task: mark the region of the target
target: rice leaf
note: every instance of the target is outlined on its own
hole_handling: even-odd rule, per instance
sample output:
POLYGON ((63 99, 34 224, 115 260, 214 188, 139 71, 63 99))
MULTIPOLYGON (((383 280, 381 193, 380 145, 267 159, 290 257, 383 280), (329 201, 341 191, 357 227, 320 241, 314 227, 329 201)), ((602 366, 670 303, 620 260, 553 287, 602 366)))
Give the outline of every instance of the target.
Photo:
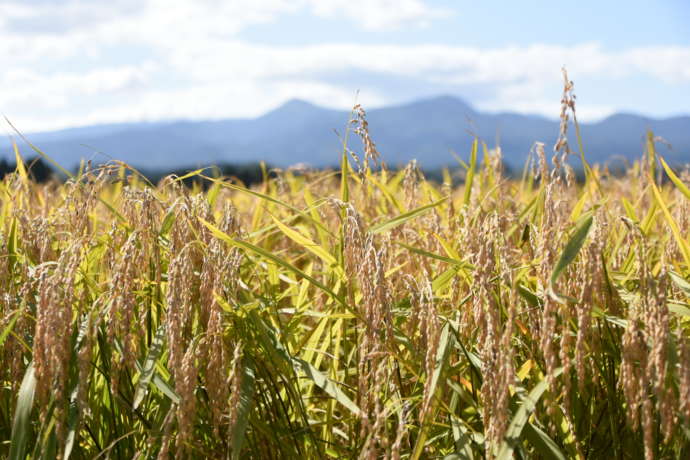
MULTIPOLYGON (((474 455, 471 446, 471 440, 467 433, 467 429, 463 426, 463 421, 452 412, 450 414, 450 422, 456 449, 455 453, 448 455, 464 460, 474 460, 474 455)), ((454 393, 453 398, 455 401, 459 399, 458 393, 454 393)), ((451 411, 455 410, 452 404, 451 406, 451 411)))
POLYGON ((207 167, 203 168, 202 168, 192 171, 190 171, 182 176, 178 177, 175 178, 173 182, 181 182, 189 178, 194 177, 202 177, 201 173, 207 169, 210 169, 207 167))
POLYGON ((517 284, 517 290, 518 294, 532 307, 539 307, 543 305, 543 301, 537 295, 522 284, 517 284))
POLYGON ((637 222, 639 221, 633 206, 625 197, 621 197, 621 201, 623 205, 626 212, 628 218, 630 218, 633 222, 637 222))
POLYGON ((7 238, 8 267, 10 273, 12 273, 17 262, 18 258, 17 247, 18 247, 17 230, 17 219, 13 217, 7 238))
POLYGON ((64 454, 63 456, 65 460, 69 458, 71 454, 76 441, 79 422, 79 411, 77 403, 78 389, 80 383, 77 383, 70 394, 68 410, 67 431, 67 435, 65 441, 64 454))
POLYGON ((380 223, 369 228, 369 233, 375 234, 390 230, 423 214, 446 201, 447 197, 432 203, 422 206, 395 217, 387 221, 380 223))
POLYGON ((223 232, 212 224, 200 218, 198 219, 218 238, 233 246, 235 246, 250 252, 254 253, 283 267, 303 278, 308 280, 312 284, 327 294, 339 303, 347 307, 343 299, 323 284, 292 265, 288 262, 257 246, 255 246, 248 242, 233 238, 223 232))
POLYGON ((682 316, 690 317, 690 305, 671 301, 668 301, 668 305, 669 311, 682 316))
POLYGON ((429 389, 431 397, 433 397, 436 391, 440 377, 447 364, 447 357, 452 345, 452 337, 450 333, 450 327, 447 321, 441 332, 438 343, 438 347, 436 353, 434 369, 433 373, 430 377, 429 389))
MULTIPOLYGON (((309 187, 304 188, 303 196, 306 204, 307 204, 309 212, 313 219, 321 224, 322 226, 315 227, 319 240, 324 247, 327 247, 329 240, 329 233, 324 230, 323 227, 323 220, 321 216, 318 211, 319 204, 317 204, 316 200, 313 196, 309 188, 309 187)), ((298 215, 293 215, 292 218, 299 217, 298 215)), ((288 222, 283 221, 284 225, 288 222)))
POLYGON ((361 410, 339 387, 336 383, 323 374, 311 364, 301 359, 293 357, 292 359, 295 364, 296 370, 300 370, 307 377, 316 385, 346 408, 352 413, 357 416, 361 416, 361 410))
POLYGON ((682 236, 679 228, 672 216, 657 187, 651 179, 650 181, 650 186, 653 192, 654 198, 661 209, 672 231, 672 233, 680 249, 682 255, 687 267, 690 267, 690 248, 686 240, 682 236))
POLYGON ((614 325, 625 329, 628 325, 628 321, 619 317, 607 314, 598 307, 594 307, 592 310, 592 316, 601 318, 614 325))
POLYGON ((470 158, 470 163, 467 172, 464 189, 463 202, 464 206, 469 206, 470 202, 472 189, 477 161, 478 140, 479 139, 475 138, 472 145, 471 149, 470 158))
POLYGON ((676 272, 670 270, 669 275, 673 283, 683 291, 686 295, 690 297, 690 283, 686 279, 676 272))
POLYGON ((250 415, 254 403, 255 381, 255 371, 252 362, 248 359, 243 359, 243 372, 240 387, 239 407, 237 415, 237 421, 233 431, 231 440, 232 460, 239 460, 241 457, 242 446, 244 442, 250 415))
POLYGON ((115 207, 103 198, 99 196, 99 197, 96 198, 122 223, 128 226, 127 220, 124 217, 115 207))
MULTIPOLYGON (((432 401, 431 410, 426 414, 433 414, 437 405, 436 394, 438 383, 442 373, 448 363, 448 356, 452 343, 452 337, 450 333, 450 326, 447 321, 441 332, 435 359, 434 370, 431 376, 426 377, 431 380, 427 383, 429 386, 429 397, 432 401)), ((428 425, 425 420, 421 420, 421 431, 410 459, 417 460, 421 457, 428 435, 428 425)))
POLYGON ((425 257, 431 258, 454 265, 460 267, 467 267, 469 264, 460 260, 448 257, 443 256, 420 249, 399 241, 394 242, 410 251, 425 257))
POLYGON ((576 222, 580 217, 583 209, 589 197, 588 189, 585 190, 573 209, 570 216, 570 221, 576 222))
POLYGON ((387 186, 387 185, 378 180, 375 175, 371 175, 366 179, 374 184, 382 193, 387 200, 396 208, 398 212, 402 213, 405 211, 404 207, 400 203, 390 191, 387 186))
POLYGON ((166 236, 171 229, 174 223, 176 218, 176 214, 174 209, 170 209, 164 218, 159 231, 159 236, 166 236))
POLYGON ((164 380, 158 372, 155 372, 152 381, 155 386, 174 403, 179 405, 180 401, 180 397, 170 385, 167 381, 164 380))
POLYGON ((690 199, 690 190, 684 183, 673 171, 668 165, 662 156, 657 154, 657 158, 661 163, 666 173, 671 180, 676 186, 679 190, 686 198, 690 199))
MULTIPOLYGON (((546 379, 542 379, 529 393, 522 401, 522 403, 513 416, 506 432, 504 440, 499 448, 498 454, 496 460, 511 460, 513 457, 513 451, 521 441, 523 430, 541 397, 547 389, 548 384, 546 379)), ((561 367, 554 372, 553 377, 559 376, 562 372, 561 367)))
POLYGON ((19 390, 15 410, 10 443, 10 447, 9 460, 25 460, 26 445, 30 435, 31 429, 31 423, 30 416, 33 404, 36 385, 35 370, 32 360, 27 368, 19 390))
POLYGON ((162 352, 165 336, 165 324, 160 324, 153 339, 138 380, 132 405, 135 410, 137 409, 143 400, 147 392, 150 383, 155 371, 155 365, 159 358, 162 352))
POLYGON ((11 332, 14 326, 22 312, 22 310, 17 310, 10 315, 11 317, 6 326, 5 326, 0 334, 0 348, 3 346, 5 341, 11 332))
POLYGON ((535 448, 542 458, 560 460, 566 460, 566 456, 560 449, 556 443, 543 431, 535 425, 528 421, 523 430, 526 438, 535 448))
POLYGON ((16 169, 20 176, 22 180, 26 183, 28 180, 28 174, 21 155, 17 146, 16 142, 13 141, 12 144, 15 155, 16 169))
POLYGON ((223 187, 251 195, 266 201, 273 203, 290 210, 300 215, 301 217, 330 234, 330 231, 321 223, 315 220, 306 212, 290 204, 273 197, 260 192, 243 187, 224 181, 220 179, 207 176, 200 174, 199 176, 223 187))
POLYGON ((570 239, 566 245, 551 275, 550 280, 549 293, 559 301, 563 299, 562 295, 555 293, 554 288, 556 282, 568 265, 573 262, 583 245, 587 237, 593 221, 593 216, 588 216, 579 223, 570 239))
POLYGON ((448 284, 458 272, 457 266, 449 268, 435 278, 432 282, 432 290, 435 294, 448 285, 448 284))
POLYGON ((9 119, 5 116, 5 120, 10 126, 25 143, 35 152, 48 162, 54 166, 68 178, 73 179, 74 175, 64 168, 58 163, 49 156, 39 149, 33 144, 12 124, 9 119))
POLYGON ((534 366, 534 361, 531 360, 531 359, 527 359, 520 368, 517 373, 517 379, 520 381, 524 380, 529 374, 529 373, 534 366))
POLYGON ((330 266, 335 266, 337 262, 334 256, 330 254, 327 250, 299 232, 287 226, 274 217, 272 215, 272 218, 277 227, 289 238, 306 249, 314 254, 325 262, 330 266))
MULTIPOLYGON (((67 434, 65 439, 64 458, 68 459, 76 442, 80 416, 77 399, 81 385, 88 384, 88 375, 81 375, 77 372, 74 377, 75 382, 69 396, 67 424, 67 434)), ((91 321, 91 317, 85 314, 80 324, 74 346, 71 360, 73 364, 77 362, 77 357, 80 349, 85 339, 87 338, 91 321)))

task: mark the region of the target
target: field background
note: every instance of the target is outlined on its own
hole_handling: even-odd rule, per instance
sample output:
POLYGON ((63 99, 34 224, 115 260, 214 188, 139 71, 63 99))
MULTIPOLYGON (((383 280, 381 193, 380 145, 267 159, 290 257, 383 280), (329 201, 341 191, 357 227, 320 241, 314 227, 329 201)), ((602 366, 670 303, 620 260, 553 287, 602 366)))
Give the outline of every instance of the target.
POLYGON ((199 171, 149 184, 132 169, 119 164, 79 172, 64 184, 32 182, 18 153, 18 169, 0 183, 0 440, 0 456, 14 458, 431 458, 686 458, 690 453, 690 339, 688 335, 690 247, 687 240, 690 216, 688 172, 674 173, 656 152, 654 135, 648 134, 646 154, 622 177, 613 177, 605 167, 584 165, 584 182, 577 182, 565 160, 572 154, 565 138, 566 116, 556 154, 550 160, 539 143, 520 180, 505 178, 499 153, 474 140, 461 184, 447 173, 442 184, 426 180, 414 163, 398 173, 375 167, 379 155, 369 135, 364 112, 357 109, 349 129, 362 140, 365 152, 357 157, 344 145, 340 171, 281 173, 252 188, 199 171), (188 187, 181 183, 191 177, 199 183, 188 187))

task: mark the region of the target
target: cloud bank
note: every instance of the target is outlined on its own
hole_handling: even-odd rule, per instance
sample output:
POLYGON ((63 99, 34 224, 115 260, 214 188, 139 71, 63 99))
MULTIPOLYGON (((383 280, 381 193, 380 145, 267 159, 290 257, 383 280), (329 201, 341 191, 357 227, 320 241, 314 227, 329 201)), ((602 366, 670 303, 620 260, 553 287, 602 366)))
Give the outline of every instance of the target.
MULTIPOLYGON (((563 46, 539 44, 488 48, 472 46, 408 44, 317 43, 299 46, 283 46, 278 36, 271 44, 255 44, 242 39, 241 32, 255 25, 276 23, 286 16, 302 14, 346 21, 355 33, 430 27, 437 21, 450 19, 459 13, 417 0, 236 0, 230 3, 217 0, 137 0, 113 0, 109 2, 27 0, 2 3, 0 18, 0 62, 5 64, 0 76, 0 110, 25 132, 96 123, 184 118, 197 119, 256 116, 292 98, 302 98, 321 105, 345 109, 353 103, 357 90, 359 100, 369 107, 409 100, 435 93, 461 94, 483 110, 509 110, 553 116, 557 115, 561 65, 565 64, 576 79, 612 81, 637 78, 668 85, 690 84, 690 46, 654 46, 611 51, 596 43, 563 46)), ((605 103, 580 106, 585 115, 595 119, 609 114, 616 108, 605 103)))

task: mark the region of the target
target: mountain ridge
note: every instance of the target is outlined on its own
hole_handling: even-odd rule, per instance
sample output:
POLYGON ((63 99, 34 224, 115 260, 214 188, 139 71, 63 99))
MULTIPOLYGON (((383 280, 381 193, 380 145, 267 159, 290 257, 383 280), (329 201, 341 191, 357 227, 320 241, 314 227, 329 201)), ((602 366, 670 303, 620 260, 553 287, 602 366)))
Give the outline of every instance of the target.
MULTIPOLYGON (((72 167, 82 158, 103 162, 113 159, 121 160, 140 168, 167 169, 223 163, 244 163, 264 160, 273 165, 283 167, 303 162, 319 168, 337 164, 342 143, 335 132, 343 134, 350 115, 349 111, 324 108, 302 99, 292 99, 257 118, 239 118, 194 121, 186 120, 116 123, 69 128, 57 131, 26 134, 28 139, 65 167, 72 167)), ((553 145, 558 135, 558 121, 537 115, 527 115, 511 112, 488 113, 479 111, 460 98, 446 94, 402 104, 372 109, 366 112, 371 134, 385 162, 396 167, 416 158, 422 166, 430 168, 456 164, 451 151, 465 158, 474 134, 492 144, 494 139, 499 136, 505 161, 511 167, 521 167, 535 141, 553 145)), ((610 158, 622 156, 630 160, 642 154, 642 139, 649 128, 674 146, 668 157, 674 162, 690 162, 690 116, 678 116, 659 119, 628 113, 616 113, 598 122, 581 124, 585 152, 590 162, 603 162, 610 158)), ((1 139, 0 156, 12 156, 9 139, 1 139)), ((354 135, 349 145, 356 150, 361 150, 361 144, 354 135)), ((21 146, 21 151, 30 156, 29 146, 21 146)))

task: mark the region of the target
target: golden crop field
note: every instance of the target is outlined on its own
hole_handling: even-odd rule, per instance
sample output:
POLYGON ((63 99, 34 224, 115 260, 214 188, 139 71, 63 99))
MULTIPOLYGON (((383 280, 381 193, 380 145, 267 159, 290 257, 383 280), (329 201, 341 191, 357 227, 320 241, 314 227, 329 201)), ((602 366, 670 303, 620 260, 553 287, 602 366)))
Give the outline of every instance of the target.
MULTIPOLYGON (((462 182, 447 173, 442 185, 425 179, 414 163, 397 172, 373 166, 379 156, 369 136, 363 110, 355 110, 350 135, 361 135, 366 151, 357 158, 344 146, 340 171, 284 171, 252 188, 196 170, 197 186, 187 186, 172 176, 153 186, 123 164, 82 171, 63 183, 32 183, 23 163, 0 184, 0 458, 50 458, 415 459, 690 458, 690 266, 688 173, 674 172, 655 151, 651 133, 641 159, 619 178, 602 166, 585 164, 585 180, 578 183, 564 161, 570 152, 566 139, 567 115, 554 159, 537 143, 533 164, 517 180, 502 175, 500 153, 475 140, 462 182)), ((574 109, 566 94, 564 112, 574 109)))

